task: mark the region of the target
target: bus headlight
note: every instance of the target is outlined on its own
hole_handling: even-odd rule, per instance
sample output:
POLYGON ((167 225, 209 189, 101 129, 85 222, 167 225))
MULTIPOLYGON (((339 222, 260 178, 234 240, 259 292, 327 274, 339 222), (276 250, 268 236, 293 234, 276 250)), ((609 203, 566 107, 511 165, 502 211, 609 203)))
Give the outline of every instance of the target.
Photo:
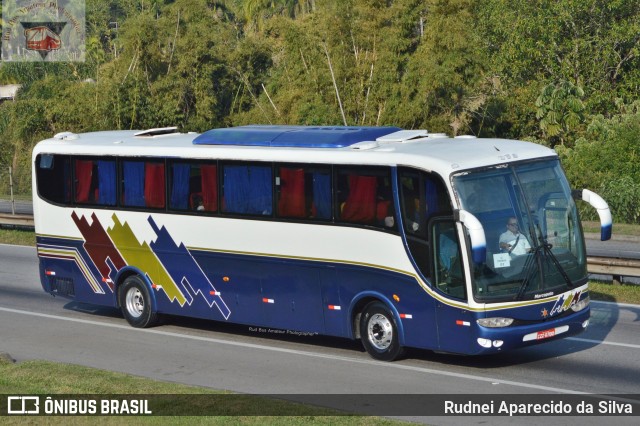
POLYGON ((578 312, 586 308, 590 303, 590 297, 586 297, 578 302, 572 306, 571 307, 571 308, 574 312, 578 312))
POLYGON ((514 320, 511 318, 497 317, 488 318, 478 319, 477 323, 482 326, 492 328, 497 328, 510 326, 514 320))

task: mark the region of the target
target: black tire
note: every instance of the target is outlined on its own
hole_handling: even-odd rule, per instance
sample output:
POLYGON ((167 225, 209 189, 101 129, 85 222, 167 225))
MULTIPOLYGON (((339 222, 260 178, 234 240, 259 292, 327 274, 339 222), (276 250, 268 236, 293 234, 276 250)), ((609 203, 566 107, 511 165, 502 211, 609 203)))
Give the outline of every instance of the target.
POLYGON ((151 302, 151 298, 147 287, 140 277, 135 275, 127 278, 119 288, 118 293, 120 303, 120 307, 123 315, 130 325, 137 328, 144 328, 151 327, 157 324, 158 316, 154 310, 151 302))
POLYGON ((362 343, 365 349, 372 358, 383 361, 392 361, 400 357, 404 352, 404 348, 400 345, 399 340, 398 329, 395 317, 387 307, 382 302, 371 302, 363 310, 360 320, 360 334, 362 343))

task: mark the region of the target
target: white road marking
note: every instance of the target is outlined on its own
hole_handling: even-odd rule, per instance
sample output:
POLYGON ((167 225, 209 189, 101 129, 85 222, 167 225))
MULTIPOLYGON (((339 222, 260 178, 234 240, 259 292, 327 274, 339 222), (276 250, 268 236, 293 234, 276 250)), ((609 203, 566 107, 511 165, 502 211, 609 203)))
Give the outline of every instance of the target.
POLYGON ((589 343, 602 344, 616 346, 627 347, 636 349, 640 349, 640 345, 628 344, 624 343, 620 343, 605 341, 588 339, 573 337, 568 337, 567 340, 571 340, 589 343))
POLYGON ((598 304, 614 306, 614 305, 618 307, 633 308, 640 308, 640 305, 634 304, 623 303, 604 301, 592 300, 589 302, 593 305, 594 304, 598 304))

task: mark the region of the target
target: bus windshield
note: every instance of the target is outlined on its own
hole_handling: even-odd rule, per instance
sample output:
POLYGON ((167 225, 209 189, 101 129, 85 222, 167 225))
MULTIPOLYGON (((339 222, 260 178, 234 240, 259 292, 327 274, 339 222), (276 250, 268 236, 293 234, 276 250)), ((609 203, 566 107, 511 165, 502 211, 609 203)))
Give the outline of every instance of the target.
POLYGON ((453 184, 462 208, 474 214, 483 225, 487 243, 487 254, 485 262, 473 265, 473 295, 476 301, 493 302, 544 298, 583 284, 587 281, 586 254, 576 206, 571 196, 569 185, 558 160, 546 160, 508 165, 457 174, 453 178, 453 184))

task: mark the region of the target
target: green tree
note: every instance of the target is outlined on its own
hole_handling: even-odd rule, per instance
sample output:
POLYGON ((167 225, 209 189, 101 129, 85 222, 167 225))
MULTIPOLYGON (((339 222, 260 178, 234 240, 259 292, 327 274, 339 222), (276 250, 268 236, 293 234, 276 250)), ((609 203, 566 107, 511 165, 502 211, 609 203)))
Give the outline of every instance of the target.
POLYGON ((478 133, 484 109, 493 86, 493 80, 487 77, 482 45, 474 29, 475 21, 474 2, 470 0, 429 0, 424 3, 426 8, 423 12, 425 17, 424 34, 415 53, 409 59, 402 87, 402 101, 407 100, 406 108, 399 110, 394 119, 404 127, 425 127, 429 130, 456 134, 469 132, 478 133))
POLYGON ((640 59, 638 55, 640 27, 640 3, 621 0, 604 2, 597 0, 485 0, 477 3, 477 23, 479 35, 485 46, 491 74, 499 78, 503 90, 501 100, 505 106, 496 122, 497 130, 506 136, 520 138, 539 134, 540 129, 535 102, 549 82, 567 81, 583 89, 584 116, 600 114, 607 116, 615 109, 615 99, 620 98, 629 103, 636 97, 636 85, 640 78, 640 59))
POLYGON ((567 136, 575 133, 575 129, 582 123, 583 117, 583 113, 585 108, 582 102, 584 95, 582 88, 566 81, 562 81, 556 84, 550 84, 544 87, 536 101, 536 116, 540 121, 540 128, 547 139, 553 142, 557 140, 563 145, 567 136))
POLYGON ((318 2, 314 11, 294 19, 281 16, 273 17, 265 24, 265 32, 273 58, 268 81, 257 91, 260 95, 251 111, 237 116, 234 122, 243 123, 264 120, 266 115, 273 122, 308 124, 329 124, 372 125, 390 124, 396 112, 395 105, 400 105, 400 85, 408 57, 418 44, 420 0, 378 1, 351 0, 342 2, 332 1, 318 2))
POLYGON ((299 15, 313 11, 315 8, 315 0, 243 0, 240 7, 243 9, 244 18, 250 28, 262 28, 265 21, 272 17, 280 15, 293 18, 299 15))

